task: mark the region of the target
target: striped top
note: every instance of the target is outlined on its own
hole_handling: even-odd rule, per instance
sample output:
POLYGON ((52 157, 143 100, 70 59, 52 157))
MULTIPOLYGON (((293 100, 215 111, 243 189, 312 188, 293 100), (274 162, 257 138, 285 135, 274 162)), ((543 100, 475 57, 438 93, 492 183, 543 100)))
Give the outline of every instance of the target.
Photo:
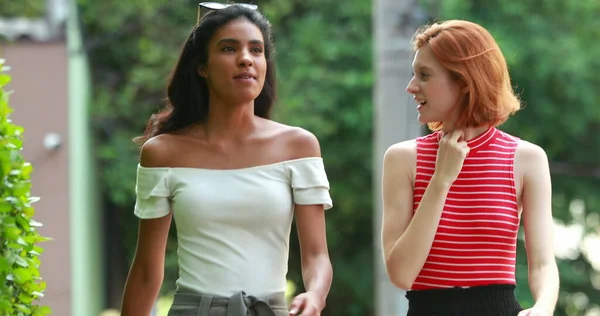
MULTIPOLYGON (((450 188, 433 244, 423 268, 412 286, 411 290, 452 287, 468 287, 495 284, 515 284, 516 241, 519 224, 519 217, 513 167, 518 139, 495 128, 491 128, 479 136, 467 142, 470 152, 457 179, 450 188)), ((417 158, 414 188, 414 211, 416 211, 435 169, 436 154, 441 133, 435 132, 427 136, 417 138, 417 158)))

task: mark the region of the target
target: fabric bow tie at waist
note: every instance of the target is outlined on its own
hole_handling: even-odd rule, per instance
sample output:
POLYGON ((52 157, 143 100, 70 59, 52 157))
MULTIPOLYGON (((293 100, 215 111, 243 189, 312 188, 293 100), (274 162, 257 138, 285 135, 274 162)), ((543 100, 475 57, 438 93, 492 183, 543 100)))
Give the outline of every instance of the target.
POLYGON ((229 300, 229 304, 227 310, 227 316, 246 316, 248 313, 248 309, 254 309, 257 316, 276 316, 276 315, 268 303, 260 299, 253 296, 249 296, 244 292, 239 292, 231 297, 229 300))
MULTIPOLYGON (((173 307, 180 306, 186 306, 191 309, 186 309, 186 315, 197 307, 196 316, 211 316, 210 311, 211 307, 226 307, 226 316, 245 316, 249 315, 258 316, 277 316, 271 306, 281 308, 286 308, 285 298, 284 293, 276 294, 269 298, 259 298, 249 295, 242 291, 235 294, 228 298, 220 296, 216 296, 185 291, 177 291, 174 298, 173 307)), ((176 312, 172 315, 178 315, 176 312)))

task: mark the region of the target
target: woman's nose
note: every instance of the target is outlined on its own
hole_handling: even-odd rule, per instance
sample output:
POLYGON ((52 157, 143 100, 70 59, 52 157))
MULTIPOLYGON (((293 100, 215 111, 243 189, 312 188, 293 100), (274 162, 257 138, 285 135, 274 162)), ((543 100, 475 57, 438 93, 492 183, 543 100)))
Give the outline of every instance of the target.
POLYGON ((247 67, 252 66, 252 60, 250 56, 250 52, 244 50, 241 55, 238 62, 240 67, 247 67))
POLYGON ((415 80, 414 76, 410 81, 406 88, 406 91, 409 93, 414 94, 418 92, 419 90, 419 88, 415 81, 415 80))

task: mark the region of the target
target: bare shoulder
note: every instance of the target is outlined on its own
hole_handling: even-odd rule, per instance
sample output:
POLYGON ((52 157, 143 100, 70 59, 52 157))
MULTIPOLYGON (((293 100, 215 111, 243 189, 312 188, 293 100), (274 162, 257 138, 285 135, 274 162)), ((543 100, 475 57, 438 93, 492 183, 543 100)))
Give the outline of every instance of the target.
POLYGON ((540 166, 540 163, 543 167, 548 165, 548 160, 547 155, 544 149, 538 145, 524 140, 519 140, 515 153, 515 162, 523 165, 530 166, 540 166))
POLYGON ((316 136, 312 133, 302 128, 297 127, 293 127, 288 131, 289 143, 288 143, 294 150, 294 158, 315 157, 320 157, 321 155, 320 145, 318 140, 316 136))
POLYGON ((140 165, 144 167, 170 167, 172 163, 173 151, 176 147, 175 144, 177 136, 166 134, 160 134, 149 139, 142 145, 140 155, 140 165))
POLYGON ((277 138, 282 141, 284 146, 290 150, 290 159, 297 159, 311 157, 320 157, 321 153, 320 144, 317 137, 311 132, 303 128, 274 122, 274 126, 276 130, 277 138))
POLYGON ((524 188, 529 184, 536 186, 538 186, 542 183, 550 183, 550 169, 547 155, 543 148, 533 143, 520 139, 516 149, 514 161, 515 171, 516 176, 522 179, 524 188))
POLYGON ((384 157, 384 161, 398 163, 405 163, 412 162, 416 161, 417 152, 417 148, 416 139, 404 141, 391 145, 386 151, 384 157))

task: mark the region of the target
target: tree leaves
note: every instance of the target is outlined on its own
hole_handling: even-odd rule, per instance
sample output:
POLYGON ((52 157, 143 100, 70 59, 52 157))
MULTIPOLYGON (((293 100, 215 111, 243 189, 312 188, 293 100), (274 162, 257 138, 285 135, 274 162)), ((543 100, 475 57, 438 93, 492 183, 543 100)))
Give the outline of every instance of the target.
POLYGON ((12 112, 8 104, 8 96, 3 86, 10 81, 10 77, 5 73, 4 60, 0 60, 0 122, 0 249, 0 315, 37 315, 42 316, 51 313, 50 308, 37 306, 34 301, 41 297, 45 288, 45 282, 41 281, 39 270, 40 263, 39 256, 44 250, 35 244, 49 239, 39 235, 35 229, 42 225, 33 220, 34 210, 30 205, 38 199, 30 196, 30 177, 32 168, 19 153, 22 148, 22 128, 12 124, 7 116, 12 112))

